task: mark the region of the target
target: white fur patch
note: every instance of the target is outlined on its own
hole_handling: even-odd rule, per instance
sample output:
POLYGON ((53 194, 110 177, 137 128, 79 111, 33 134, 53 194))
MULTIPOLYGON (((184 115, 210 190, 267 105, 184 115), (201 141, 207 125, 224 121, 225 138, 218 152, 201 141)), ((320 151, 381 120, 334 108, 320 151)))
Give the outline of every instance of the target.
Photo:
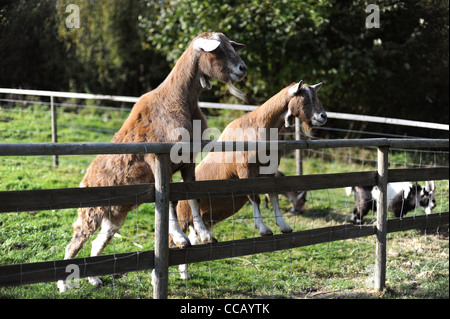
POLYGON ((290 127, 295 126, 289 122, 289 118, 292 114, 290 110, 288 109, 289 110, 285 113, 284 118, 285 123, 285 127, 290 127))

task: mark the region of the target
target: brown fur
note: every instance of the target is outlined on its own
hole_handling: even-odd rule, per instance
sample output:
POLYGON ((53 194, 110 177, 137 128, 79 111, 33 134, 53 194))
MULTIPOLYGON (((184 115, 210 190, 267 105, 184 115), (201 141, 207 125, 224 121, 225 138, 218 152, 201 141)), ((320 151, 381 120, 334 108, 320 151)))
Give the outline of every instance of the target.
MULTIPOLYGON (((178 142, 178 137, 171 138, 171 133, 177 128, 184 128, 188 130, 192 139, 193 120, 200 120, 202 133, 207 127, 206 119, 198 106, 198 101, 202 86, 199 78, 216 78, 224 82, 233 82, 229 77, 229 61, 237 63, 245 73, 245 66, 234 50, 234 45, 243 46, 229 41, 223 34, 215 34, 205 33, 195 38, 220 38, 221 44, 213 53, 194 49, 194 40, 179 59, 171 72, 162 84, 154 90, 141 96, 134 106, 128 118, 118 132, 114 135, 112 142, 122 143, 129 142, 178 142)), ((82 187, 92 187, 137 184, 154 182, 154 154, 122 154, 118 155, 100 155, 95 158, 89 167, 82 181, 82 187)), ((108 228, 107 240, 96 253, 100 253, 114 234, 123 224, 132 206, 113 206, 105 207, 79 208, 78 213, 78 219, 74 224, 74 233, 71 243, 67 246, 65 259, 74 258, 88 238, 100 227, 101 223, 107 220, 113 226, 108 228)), ((180 169, 184 180, 194 180, 195 162, 190 160, 190 163, 171 164, 171 170, 172 174, 180 169)))
MULTIPOLYGON (((284 116, 289 108, 293 115, 298 117, 309 132, 312 128, 311 120, 314 109, 309 101, 309 97, 302 93, 293 97, 289 95, 288 90, 296 83, 293 83, 272 97, 265 103, 255 110, 235 120, 228 125, 218 139, 220 141, 231 141, 236 140, 235 136, 229 134, 233 128, 239 128, 243 129, 250 128, 266 128, 268 133, 270 128, 282 128, 285 123, 284 116)), ((255 178, 260 176, 259 171, 261 163, 249 163, 248 159, 251 152, 242 152, 245 158, 244 163, 236 163, 236 152, 210 152, 201 163, 197 166, 195 171, 197 180, 212 180, 235 179, 255 178), (226 156, 235 156, 232 164, 225 161, 226 156), (207 162, 220 157, 219 163, 215 162, 207 162)), ((259 204, 259 195, 254 196, 236 196, 227 198, 203 199, 200 200, 200 210, 205 224, 210 228, 216 223, 231 216, 240 210, 249 199, 251 199, 259 204)), ((180 221, 181 229, 186 233, 189 223, 192 223, 192 215, 189 206, 186 201, 180 201, 177 208, 178 220, 180 221)), ((315 107, 318 107, 319 111, 324 113, 323 109, 314 91, 314 101, 315 107)), ((269 140, 269 136, 266 136, 266 140, 269 140)), ((243 140, 250 140, 248 137, 243 140)), ((280 153, 277 159, 280 160, 280 153)))

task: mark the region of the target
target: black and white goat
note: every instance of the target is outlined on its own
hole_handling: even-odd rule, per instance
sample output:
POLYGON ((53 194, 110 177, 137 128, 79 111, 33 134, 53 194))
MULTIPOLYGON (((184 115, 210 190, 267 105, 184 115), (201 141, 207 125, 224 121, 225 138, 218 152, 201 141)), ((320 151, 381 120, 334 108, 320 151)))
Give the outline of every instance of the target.
MULTIPOLYGON (((387 184, 387 201, 388 211, 393 212, 396 217, 402 217, 419 206, 425 208, 426 214, 430 214, 436 206, 436 190, 434 181, 427 181, 425 188, 416 183, 405 182, 391 183, 387 184)), ((353 192, 355 195, 355 206, 353 209, 351 219, 354 224, 361 224, 364 217, 371 210, 376 211, 376 200, 379 196, 379 191, 378 187, 367 186, 365 187, 346 187, 346 193, 348 197, 353 192)))

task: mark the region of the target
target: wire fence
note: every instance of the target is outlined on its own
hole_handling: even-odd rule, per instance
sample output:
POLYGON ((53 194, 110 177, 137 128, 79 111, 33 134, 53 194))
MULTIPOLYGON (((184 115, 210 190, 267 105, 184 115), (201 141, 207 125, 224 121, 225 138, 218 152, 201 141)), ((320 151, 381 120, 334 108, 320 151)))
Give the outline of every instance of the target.
MULTIPOLYGON (((372 236, 320 244, 299 248, 190 264, 189 270, 192 280, 181 280, 177 265, 169 268, 169 296, 175 298, 249 298, 262 297, 307 298, 346 297, 357 295, 362 298, 372 296, 369 288, 373 286, 376 239, 372 236)), ((76 218, 76 209, 54 209, 46 211, 1 213, 1 265, 17 264, 61 259, 72 232, 71 224, 76 218)), ((388 264, 387 279, 390 285, 399 283, 413 291, 426 282, 436 281, 446 271, 448 278, 448 227, 422 230, 417 230, 388 234, 388 264)), ((53 162, 50 156, 1 157, 2 165, 12 177, 7 179, 4 169, 0 177, 2 191, 26 190, 44 188, 76 187, 94 155, 59 156, 59 169, 53 169, 53 162), (64 174, 63 181, 57 181, 64 174)), ((58 107, 58 142, 83 142, 88 141, 108 142, 127 117, 129 108, 113 108, 61 103, 58 107)), ((353 198, 346 197, 342 188, 308 190, 306 205, 301 213, 290 213, 291 204, 285 196, 280 197, 283 215, 295 232, 348 224, 354 203, 353 198)), ((1 121, 0 125, 3 142, 47 142, 51 140, 50 104, 28 102, 27 106, 15 107, 3 106, 0 112, 1 121)), ((369 171, 376 169, 376 147, 315 149, 303 150, 303 174, 369 171)), ((122 253, 134 251, 137 256, 142 252, 154 248, 154 214, 154 204, 144 204, 131 212, 124 226, 106 249, 105 254, 116 256, 122 253)), ((78 288, 67 293, 73 298, 131 298, 148 297, 151 278, 150 270, 103 277, 103 289, 94 289, 85 281, 80 281, 78 288)), ((389 158, 390 168, 448 167, 448 150, 390 148, 389 158)), ((233 216, 214 227, 213 234, 221 242, 260 237, 253 225, 252 209, 247 205, 233 216)), ((13 298, 61 297, 54 282, 14 287, 0 288, 0 295, 13 298)), ((438 212, 448 212, 448 180, 436 181, 438 212)), ((279 168, 287 175, 296 175, 296 167, 292 151, 286 151, 279 168)), ((278 235, 278 228, 270 208, 263 211, 264 222, 278 235)), ((224 126, 234 118, 230 112, 226 119, 214 115, 208 116, 208 121, 224 126)), ((89 241, 79 256, 86 257, 91 253, 89 241)), ((419 217, 424 215, 423 209, 417 209, 407 216, 419 217)), ((372 211, 367 217, 367 226, 377 219, 372 211)), ((293 139, 294 131, 286 139, 293 139)), ((134 197, 137 204, 138 198, 136 193, 134 197)))

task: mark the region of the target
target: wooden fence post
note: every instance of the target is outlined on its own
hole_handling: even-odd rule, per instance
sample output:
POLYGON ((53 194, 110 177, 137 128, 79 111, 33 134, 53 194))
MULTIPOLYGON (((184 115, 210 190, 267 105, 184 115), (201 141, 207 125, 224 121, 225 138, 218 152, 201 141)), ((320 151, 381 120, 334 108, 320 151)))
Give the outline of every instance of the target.
POLYGON ((155 157, 155 262, 153 274, 153 299, 166 299, 168 295, 168 275, 169 253, 169 199, 170 169, 170 161, 169 154, 156 154, 155 157))
POLYGON ((388 155, 389 147, 384 146, 378 148, 378 180, 377 185, 379 189, 379 198, 377 199, 377 232, 376 236, 377 240, 376 253, 375 278, 375 289, 382 291, 385 287, 386 271, 386 251, 387 219, 387 197, 388 163, 388 155))
MULTIPOLYGON (((295 149, 296 169, 296 174, 299 175, 303 175, 303 165, 302 150, 300 149, 295 149)), ((301 140, 301 125, 300 121, 296 116, 295 121, 295 139, 297 140, 301 140)))
MULTIPOLYGON (((57 143, 57 116, 56 109, 54 103, 54 97, 52 96, 50 96, 51 116, 51 121, 52 139, 52 143, 57 143)), ((58 155, 53 155, 53 165, 54 167, 58 167, 59 165, 58 155)))

